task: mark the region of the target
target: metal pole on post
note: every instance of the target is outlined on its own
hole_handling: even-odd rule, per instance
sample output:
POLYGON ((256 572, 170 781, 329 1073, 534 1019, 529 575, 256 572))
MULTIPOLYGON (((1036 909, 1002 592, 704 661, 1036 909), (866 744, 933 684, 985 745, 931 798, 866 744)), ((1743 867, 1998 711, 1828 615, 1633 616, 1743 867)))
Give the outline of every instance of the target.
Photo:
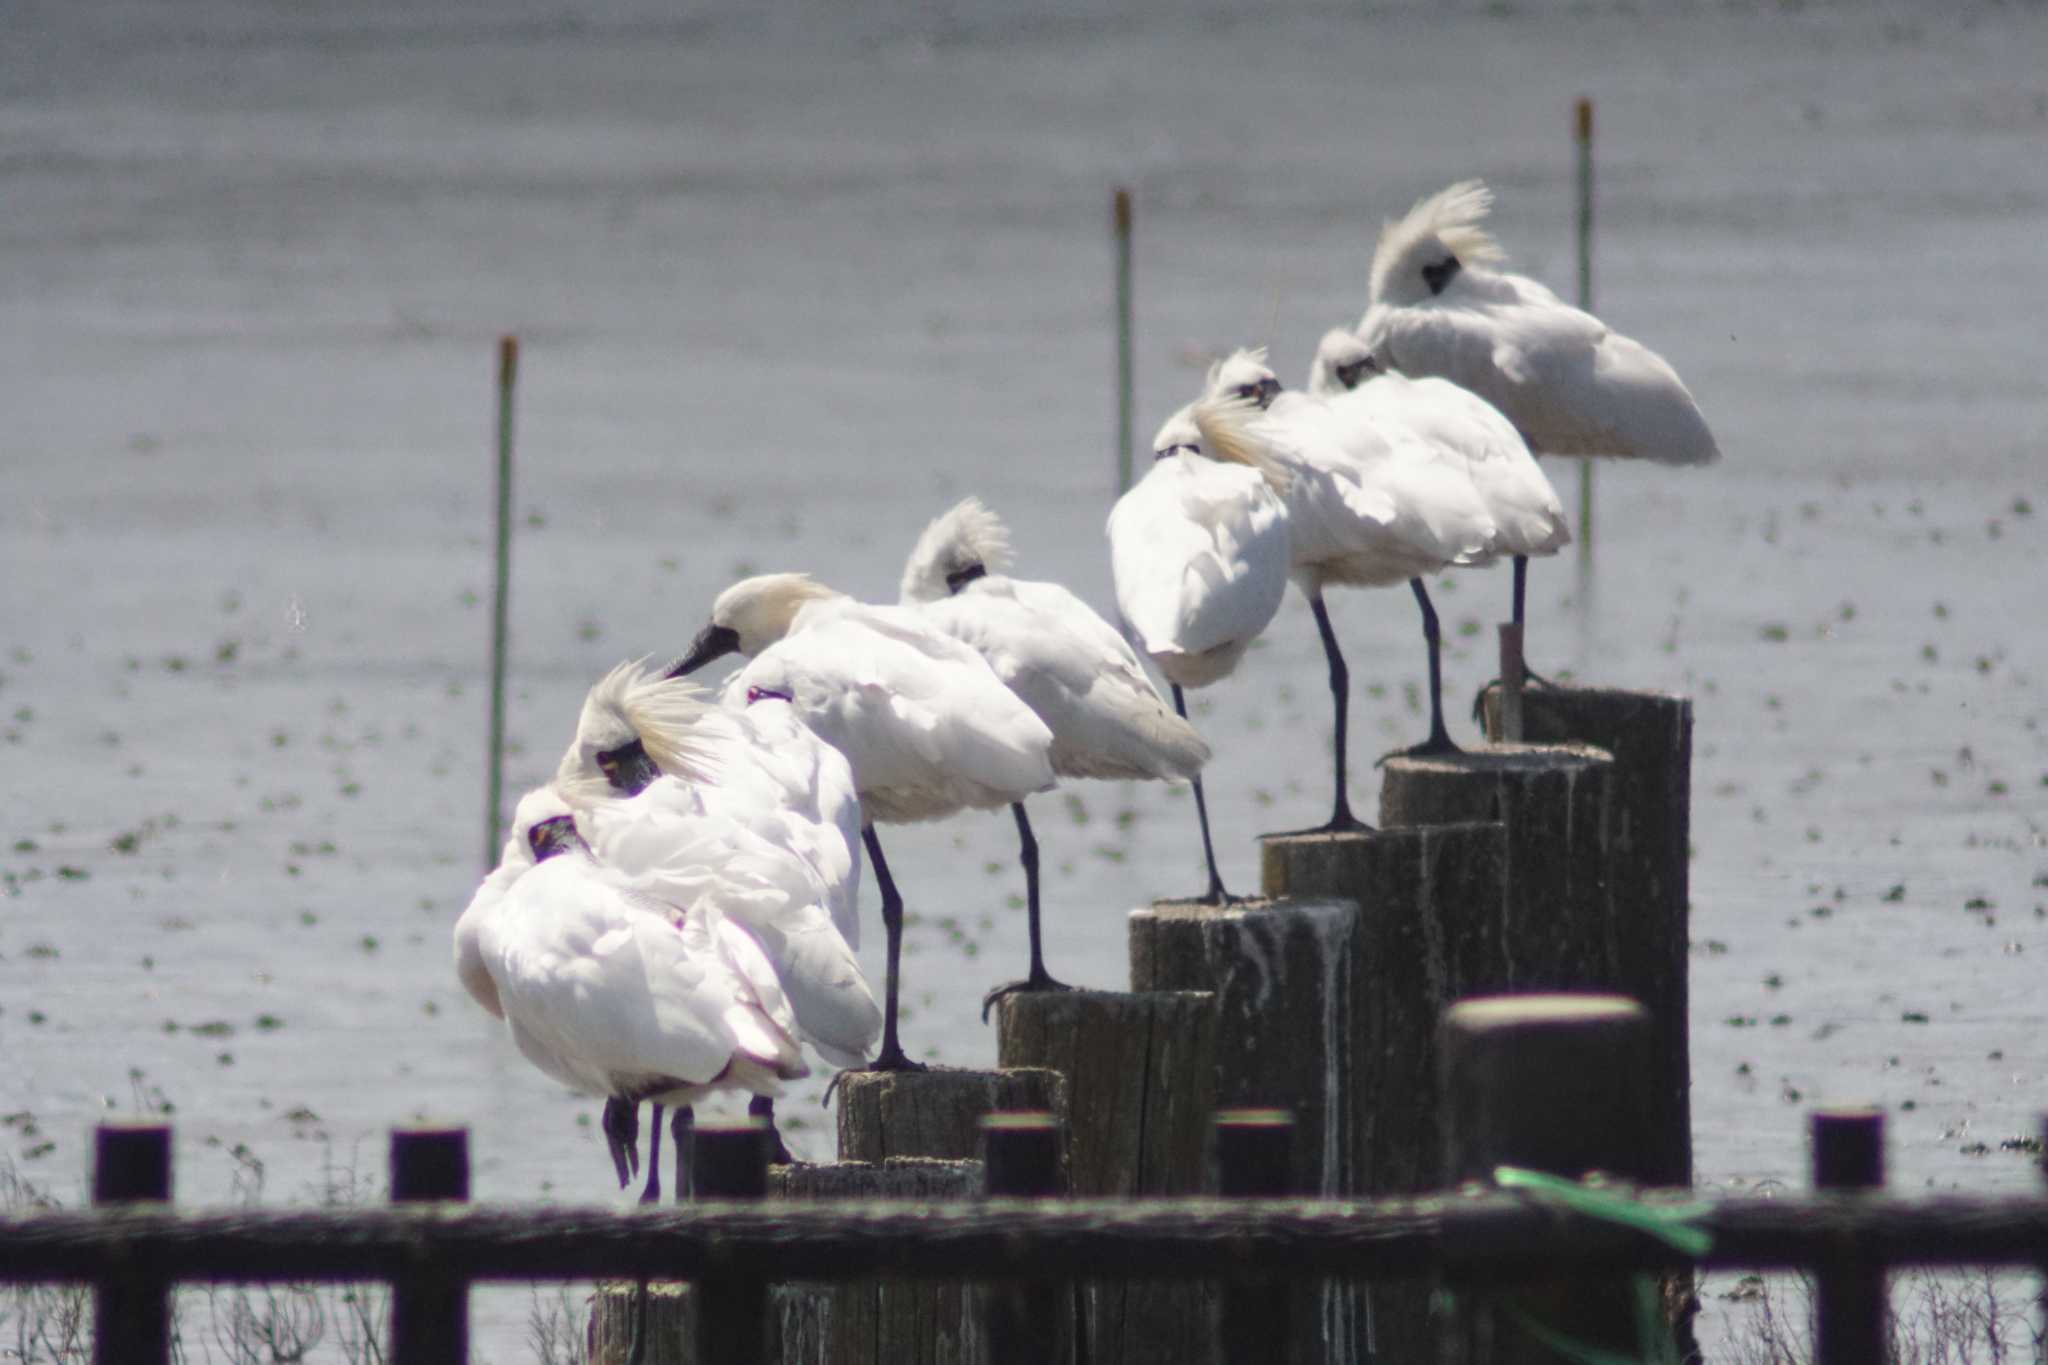
POLYGON ((494 584, 491 648, 491 678, 483 862, 486 872, 498 862, 502 806, 502 778, 505 720, 505 684, 508 635, 510 522, 511 516, 514 396, 518 356, 518 338, 510 334, 501 337, 498 346, 494 584))
MULTIPOLYGON (((1072 1319, 1067 1310, 1073 1297, 1070 1286, 1048 1280, 1004 1281, 990 1286, 984 1318, 987 1358, 993 1365, 1061 1365, 1071 1359, 1072 1319)), ((988 1198, 1049 1198, 1064 1193, 1060 1124, 1055 1115, 1045 1112, 992 1113, 981 1118, 985 1190, 988 1198)))
MULTIPOLYGON (((1593 105, 1590 96, 1579 96, 1574 106, 1574 137, 1576 150, 1578 307, 1590 313, 1592 306, 1593 163, 1592 155, 1593 105)), ((1582 568, 1590 568, 1594 541, 1593 508, 1594 464, 1589 458, 1580 460, 1578 553, 1582 568)))
MULTIPOLYGON (((394 1283, 391 1308, 391 1360, 394 1365, 446 1365, 467 1360, 468 1286, 463 1280, 446 1275, 431 1259, 431 1247, 421 1245, 411 1270, 394 1283)), ((413 1128, 393 1130, 389 1138, 390 1196, 393 1203, 466 1202, 469 1197, 469 1162, 465 1129, 413 1128)))
MULTIPOLYGON (((757 1279, 707 1276, 696 1285, 696 1349, 693 1359, 703 1365, 752 1365, 765 1359, 768 1285, 757 1279)), ((692 1187, 699 1201, 743 1200, 756 1201, 766 1198, 769 1154, 767 1123, 758 1117, 723 1123, 698 1125, 692 1130, 690 1164, 692 1187)))
MULTIPOLYGON (((1818 1267, 1815 1301, 1815 1365, 1871 1365, 1885 1358, 1886 1269, 1852 1256, 1818 1267)), ((1874 1109, 1836 1109, 1815 1112, 1811 1118, 1813 1184, 1819 1190, 1859 1191, 1880 1189, 1884 1183, 1884 1124, 1882 1112, 1874 1109)))
POLYGON ((1132 445, 1134 438, 1134 313, 1132 267, 1132 209, 1129 189, 1118 186, 1113 195, 1113 226, 1116 308, 1117 435, 1118 496, 1130 488, 1132 480, 1132 445))
MULTIPOLYGON (((94 1365, 166 1365, 170 1361, 169 1286, 157 1277, 132 1273, 100 1283, 94 1301, 94 1365)), ((116 1206, 140 1203, 168 1203, 171 1199, 171 1128, 162 1124, 106 1123, 96 1128, 92 1196, 94 1206, 116 1206)))
MULTIPOLYGON (((1222 1197, 1277 1198, 1296 1193, 1292 1164, 1294 1117, 1280 1109, 1226 1109, 1217 1111, 1213 1123, 1216 1193, 1222 1197)), ((1219 1329, 1223 1365, 1245 1365, 1292 1360, 1292 1311, 1288 1280, 1267 1279, 1229 1282, 1220 1296, 1219 1329)))

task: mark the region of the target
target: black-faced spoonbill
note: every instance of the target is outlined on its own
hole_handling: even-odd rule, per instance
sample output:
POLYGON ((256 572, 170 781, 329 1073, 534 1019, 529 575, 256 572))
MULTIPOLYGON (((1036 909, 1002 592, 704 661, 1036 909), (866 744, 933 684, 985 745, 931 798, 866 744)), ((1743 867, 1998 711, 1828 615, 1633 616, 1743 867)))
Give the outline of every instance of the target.
POLYGON ((1506 414, 1537 454, 1639 458, 1665 464, 1696 465, 1717 461, 1720 452, 1691 394, 1662 356, 1564 301, 1532 279, 1493 268, 1504 254, 1481 223, 1492 207, 1492 194, 1482 182, 1469 179, 1421 200, 1381 231, 1371 270, 1371 300, 1357 331, 1381 367, 1413 376, 1439 376, 1478 394, 1506 414))
MULTIPOLYGON (((755 892, 753 877, 724 854, 731 822, 705 821, 663 871, 629 878, 597 860, 577 827, 578 816, 551 786, 523 797, 515 814, 513 851, 485 881, 454 928, 456 974, 482 1008, 504 1022, 516 1047, 536 1068, 575 1091, 607 1097, 605 1135, 622 1186, 637 1163, 636 1127, 612 1122, 645 1100, 686 1106, 721 1088, 778 1095, 781 1081, 807 1075, 796 1038, 796 1024, 774 972, 753 937, 722 910, 723 901, 755 892)), ((659 1164, 659 1128, 656 1124, 649 1164, 659 1164)))
POLYGON ((1347 763, 1348 672, 1322 597, 1328 585, 1374 587, 1408 583, 1420 609, 1427 648, 1431 701, 1430 737, 1406 753, 1456 752, 1444 725, 1441 702, 1440 627, 1422 576, 1448 567, 1482 562, 1492 554, 1495 525, 1462 462, 1447 456, 1407 428, 1386 422, 1353 393, 1326 398, 1281 390, 1260 349, 1237 351, 1211 369, 1207 390, 1209 396, 1234 396, 1265 404, 1266 418, 1253 430, 1290 477, 1285 499, 1288 514, 1292 577, 1310 603, 1328 663, 1334 714, 1335 803, 1331 820, 1307 833, 1369 829, 1352 815, 1348 802, 1347 763))
MULTIPOLYGON (((977 498, 968 497, 928 524, 909 557, 900 584, 901 599, 980 654, 1000 678, 1052 731, 1051 764, 1061 778, 1193 780, 1209 757, 1209 745, 1156 692, 1128 644, 1109 623, 1062 585, 1009 577, 1010 542, 1006 527, 977 498)), ((1038 847, 1022 800, 1011 805, 1020 836, 1020 859, 1026 875, 1030 962, 1026 978, 994 988, 984 999, 984 1016, 996 1000, 1011 992, 1070 989, 1047 973, 1042 957, 1038 847)))
MULTIPOLYGON (((586 833, 599 860, 634 876, 666 863, 702 814, 730 818, 766 844, 767 855, 752 849, 749 866, 772 882, 773 893, 731 900, 728 911, 754 935, 781 981, 803 1039, 835 1067, 862 1065, 881 1032, 881 1013, 853 955, 858 939, 859 807, 847 759, 805 727, 785 700, 764 697, 738 711, 710 708, 695 685, 631 662, 618 666, 588 692, 576 733, 558 768, 554 786, 585 815, 586 833)), ((756 1096, 748 1108, 774 1128, 773 1100, 756 1096)), ((791 1159, 776 1131, 775 1159, 791 1159)), ((687 1127, 690 1116, 679 1111, 676 1124, 687 1127)))
POLYGON ((1312 363, 1307 392, 1325 398, 1355 392, 1364 407, 1383 421, 1401 424, 1462 460, 1495 525, 1494 553, 1513 557, 1512 622, 1524 624, 1527 563, 1530 557, 1555 555, 1571 538, 1560 499, 1515 427, 1499 410, 1478 395, 1447 380, 1431 377, 1417 379, 1381 368, 1361 339, 1354 333, 1338 328, 1324 334, 1312 363))
MULTIPOLYGON (((1107 525, 1118 611, 1135 642, 1169 680, 1176 714, 1186 718, 1184 688, 1205 686, 1229 675, 1280 606, 1290 569, 1288 527, 1281 493, 1287 477, 1245 429, 1256 408, 1248 402, 1222 397, 1186 406, 1167 420, 1153 440, 1153 467, 1112 508, 1107 525)), ((1192 781, 1209 879, 1203 903, 1229 903, 1215 859, 1202 779, 1192 781)))
POLYGON ((727 685, 728 697, 769 696, 787 701, 811 730, 846 756, 852 770, 864 820, 862 837, 881 892, 887 959, 882 1049, 871 1070, 923 1069, 902 1051, 897 1027, 903 904, 882 852, 874 824, 934 820, 966 809, 1000 809, 1054 786, 1051 731, 1000 680, 981 657, 911 608, 863 605, 800 574, 784 573, 752 577, 730 586, 714 601, 710 621, 669 673, 682 676, 729 652, 752 657, 727 685))

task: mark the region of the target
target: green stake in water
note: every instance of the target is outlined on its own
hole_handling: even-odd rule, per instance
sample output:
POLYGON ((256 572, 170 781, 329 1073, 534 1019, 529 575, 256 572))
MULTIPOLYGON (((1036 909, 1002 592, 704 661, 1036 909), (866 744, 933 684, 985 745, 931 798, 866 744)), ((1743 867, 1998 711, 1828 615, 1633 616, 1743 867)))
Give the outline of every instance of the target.
MULTIPOLYGON (((1592 149, 1593 107, 1590 97, 1580 96, 1575 103, 1575 136, 1578 201, 1577 218, 1578 308, 1590 312, 1592 308, 1592 266, 1593 174, 1592 149)), ((1580 463, 1578 552, 1582 565, 1590 565, 1593 546, 1593 461, 1586 459, 1580 463)))
POLYGON ((487 871, 496 865, 499 850, 505 717, 505 685, 508 627, 509 562, 514 398, 518 353, 517 337, 507 334, 500 339, 498 351, 498 391, 495 548, 491 659, 491 677, 483 867, 487 871))
POLYGON ((1117 489, 1119 496, 1131 486, 1134 400, 1132 246, 1132 211, 1129 191, 1119 186, 1113 195, 1113 235, 1115 262, 1117 399, 1117 489))

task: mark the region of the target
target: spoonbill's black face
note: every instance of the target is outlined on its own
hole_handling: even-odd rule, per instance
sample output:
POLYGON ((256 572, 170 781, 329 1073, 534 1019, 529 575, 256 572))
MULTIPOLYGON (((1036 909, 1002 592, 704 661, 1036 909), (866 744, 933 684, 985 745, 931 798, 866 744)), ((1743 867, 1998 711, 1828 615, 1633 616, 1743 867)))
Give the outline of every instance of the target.
POLYGON ((1421 272, 1433 295, 1441 294, 1443 290, 1462 267, 1460 261, 1453 255, 1445 258, 1436 264, 1423 266, 1421 272))
POLYGON ((767 699, 776 699, 793 703, 793 697, 790 693, 751 685, 746 692, 746 701, 748 705, 767 699))
POLYGON ((1379 373, 1379 366, 1369 357, 1363 357, 1354 361, 1337 365, 1333 369, 1334 375, 1347 390, 1355 388, 1366 376, 1379 373))
POLYGON ((738 633, 730 627, 709 624, 698 634, 685 656, 670 668, 665 676, 670 679, 685 676, 715 659, 738 650, 740 642, 738 633))
POLYGON ((643 743, 637 738, 625 744, 599 753, 594 757, 598 767, 614 790, 625 796, 636 795, 662 774, 646 752, 643 743))
POLYGON ((986 576, 986 569, 983 564, 974 563, 948 573, 945 580, 950 594, 956 594, 969 583, 986 576))
POLYGON ((579 842, 572 815, 561 815, 537 822, 528 832, 528 843, 536 862, 543 862, 556 855, 567 852, 579 842))
POLYGON ((1278 380, 1269 376, 1254 384, 1243 384, 1236 387, 1233 392, 1237 397, 1254 402, 1262 410, 1268 408, 1273 400, 1281 391, 1281 386, 1278 380))
POLYGON ((1197 444, 1189 443, 1178 443, 1161 448, 1154 453, 1155 462, 1178 455, 1185 454, 1191 457, 1200 455, 1200 449, 1197 444))

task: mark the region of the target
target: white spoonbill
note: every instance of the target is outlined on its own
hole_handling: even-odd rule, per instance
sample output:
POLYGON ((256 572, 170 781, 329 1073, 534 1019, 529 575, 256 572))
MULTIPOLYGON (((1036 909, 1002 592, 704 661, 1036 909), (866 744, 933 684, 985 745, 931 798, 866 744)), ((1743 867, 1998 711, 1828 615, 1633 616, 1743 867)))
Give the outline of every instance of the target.
MULTIPOLYGON (((856 961, 859 805, 846 759, 803 725, 786 702, 768 698, 737 713, 706 706, 696 685, 630 662, 612 670, 587 695, 575 738, 558 768, 555 787, 585 813, 586 835, 600 860, 633 877, 660 866, 707 815, 732 819, 774 852, 766 874, 779 894, 735 899, 727 910, 752 933, 781 981, 803 1038, 836 1067, 861 1065, 881 1033, 881 1012, 856 961)), ((772 1128, 778 1161, 790 1158, 774 1125, 773 1099, 757 1096, 748 1107, 772 1128)), ((677 1136, 691 1121, 687 1111, 677 1111, 677 1136)))
POLYGON ((1463 461, 1496 526, 1493 552, 1513 557, 1512 621, 1523 625, 1528 558, 1556 554, 1571 538, 1560 499, 1519 433, 1500 411, 1478 395, 1447 380, 1431 377, 1416 379, 1381 368, 1355 333, 1337 327, 1324 334, 1312 363, 1308 392, 1326 399, 1349 391, 1382 420, 1401 424, 1463 461))
MULTIPOLYGON (((1176 713, 1186 718, 1184 688, 1205 686, 1229 675, 1277 610, 1285 591, 1289 565, 1288 523, 1280 494, 1287 477, 1244 428, 1256 408, 1234 399, 1211 399, 1187 406, 1170 417, 1153 440, 1153 468, 1112 508, 1107 525, 1118 610, 1134 640, 1169 681, 1176 713)), ((1204 903, 1230 902, 1216 864, 1201 777, 1191 777, 1209 877, 1204 903)))
POLYGON ((1387 421, 1352 393, 1329 398, 1282 392, 1262 349, 1237 351, 1211 369, 1207 392, 1249 399, 1266 407, 1267 417, 1257 430, 1290 477, 1287 494, 1292 576, 1310 604, 1326 654, 1334 709, 1335 799, 1332 819, 1312 833, 1369 828, 1353 816, 1348 805, 1347 760, 1348 673, 1322 598, 1330 584, 1369 587, 1408 583, 1421 611, 1428 656, 1431 702, 1431 735, 1409 753, 1455 752, 1441 715, 1440 627, 1422 575, 1487 559, 1496 534, 1493 520, 1464 466, 1404 427, 1387 421))
MULTIPOLYGON (((774 972, 751 936, 724 913, 721 903, 759 891, 751 870, 730 857, 731 822, 705 822, 662 869, 631 879, 597 861, 580 835, 571 808, 552 787, 523 797, 515 817, 514 838, 526 851, 507 858, 508 878, 487 879, 455 927, 457 974, 484 1009, 503 1020, 517 1049, 542 1072, 579 1092, 607 1096, 607 1119, 644 1101, 688 1105, 721 1088, 778 1095, 781 1081, 807 1075, 795 1035, 795 1023, 774 972)), ((636 1133, 607 1123, 606 1138, 622 1186, 637 1159, 636 1133)), ((658 1164, 659 1125, 650 1159, 658 1164)))
MULTIPOLYGON (((977 498, 968 497, 928 524, 908 558, 900 586, 902 602, 916 606, 945 632, 976 650, 1001 680, 1050 728, 1052 770, 1063 778, 1193 780, 1211 753, 1191 724, 1171 710, 1150 683, 1131 648, 1112 626, 1069 590, 1057 583, 1014 579, 1005 573, 1011 555, 1007 528, 977 498)), ((1011 992, 1070 989, 1047 973, 1042 957, 1038 847, 1022 799, 1011 804, 1020 837, 1020 858, 1026 877, 1030 960, 1027 978, 994 988, 984 999, 984 1017, 994 1001, 1011 992)))
POLYGON ((923 1069, 902 1052, 897 1027, 903 906, 873 826, 942 818, 962 809, 999 809, 1054 786, 1051 731, 1001 681, 974 650, 947 635, 915 609, 861 604, 800 574, 784 573, 747 578, 718 594, 708 623, 669 674, 682 676, 729 652, 753 657, 727 684, 727 697, 775 698, 787 702, 817 736, 846 755, 860 799, 865 846, 881 893, 887 952, 883 1040, 873 1070, 923 1069))
POLYGON ((1371 264, 1371 301, 1358 332, 1381 367, 1414 376, 1438 375, 1476 393, 1503 411, 1538 454, 1639 458, 1676 466, 1706 464, 1719 459, 1719 450, 1692 396, 1669 364, 1655 352, 1565 302, 1533 279, 1493 268, 1504 254, 1481 223, 1492 207, 1492 194, 1482 182, 1468 179, 1419 201, 1402 218, 1385 223, 1371 264))

